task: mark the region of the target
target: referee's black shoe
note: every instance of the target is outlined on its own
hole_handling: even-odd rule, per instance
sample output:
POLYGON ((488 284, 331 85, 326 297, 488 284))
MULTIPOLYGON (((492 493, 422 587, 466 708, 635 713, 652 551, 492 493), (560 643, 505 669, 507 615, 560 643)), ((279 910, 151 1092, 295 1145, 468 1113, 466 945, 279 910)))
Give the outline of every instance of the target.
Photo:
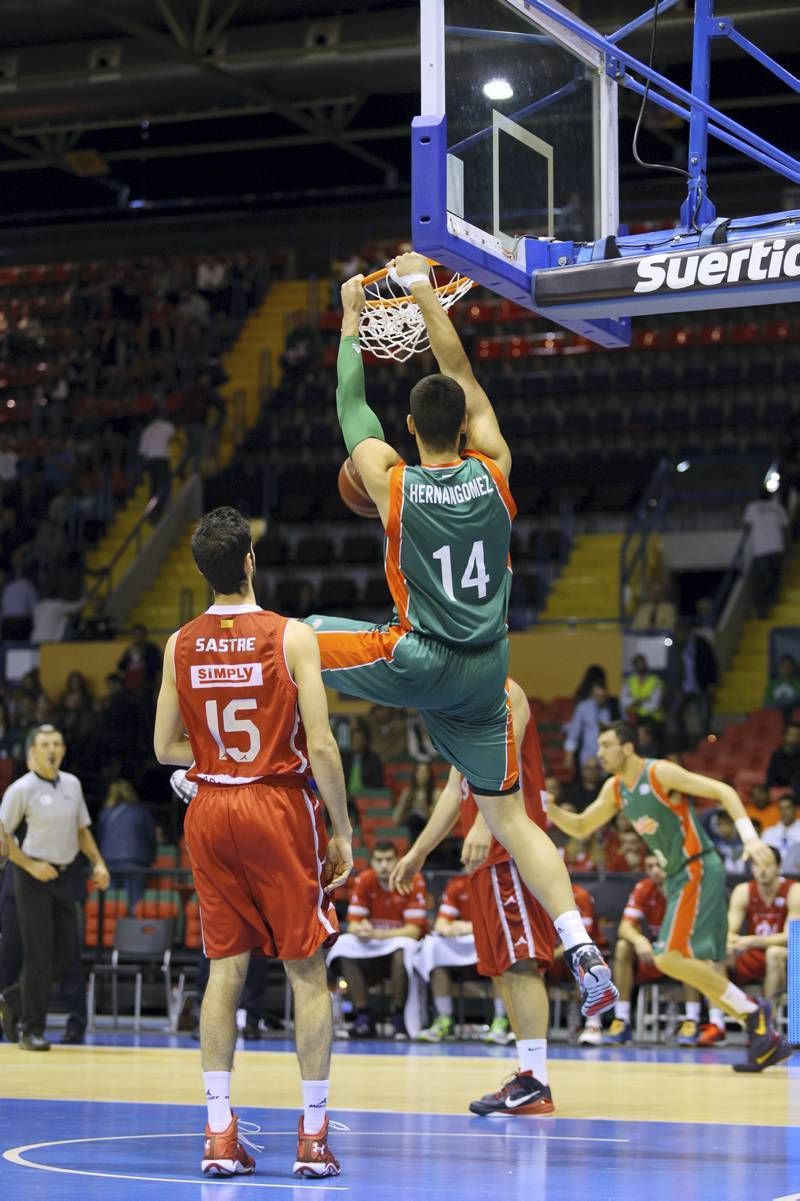
POLYGON ((82 1045, 85 1040, 85 1028, 79 1022, 72 1020, 68 1020, 64 1033, 60 1040, 61 1044, 66 1045, 82 1045))
POLYGON ((50 1043, 43 1035, 37 1034, 26 1034, 22 1033, 19 1038, 19 1046, 21 1050, 41 1052, 49 1051, 51 1047, 50 1043))
POLYGON ((15 1043, 19 1041, 19 1022, 21 1014, 20 1001, 20 989, 19 984, 12 984, 0 996, 0 1020, 2 1024, 3 1036, 9 1043, 15 1043))

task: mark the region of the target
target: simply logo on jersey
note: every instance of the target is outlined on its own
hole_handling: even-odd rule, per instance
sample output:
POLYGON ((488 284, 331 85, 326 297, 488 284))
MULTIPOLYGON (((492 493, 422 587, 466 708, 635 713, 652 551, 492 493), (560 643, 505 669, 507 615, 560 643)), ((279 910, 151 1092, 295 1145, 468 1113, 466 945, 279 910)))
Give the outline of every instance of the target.
POLYGON ((262 665, 258 663, 247 663, 243 664, 223 664, 191 665, 190 674, 192 688, 199 689, 220 687, 233 688, 259 686, 263 683, 262 665))
POLYGON ((760 240, 749 245, 718 247, 703 251, 650 255, 638 261, 636 282, 634 294, 642 294, 715 288, 740 283, 756 283, 768 281, 800 279, 800 239, 777 238, 772 241, 760 240))

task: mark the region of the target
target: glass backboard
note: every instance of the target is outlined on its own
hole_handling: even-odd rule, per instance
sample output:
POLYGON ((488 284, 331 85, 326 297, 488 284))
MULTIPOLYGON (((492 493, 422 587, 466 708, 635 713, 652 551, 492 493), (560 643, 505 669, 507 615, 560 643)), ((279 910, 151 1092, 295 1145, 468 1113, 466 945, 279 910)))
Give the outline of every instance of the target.
MULTIPOLYGON (((598 51, 542 14, 534 15, 523 0, 423 0, 421 7, 422 55, 422 118, 446 118, 446 228, 468 251, 471 246, 523 269, 530 268, 530 251, 523 239, 590 242, 617 231, 616 89, 603 70, 598 51)), ((415 189, 424 188, 425 180, 415 180, 415 189)))

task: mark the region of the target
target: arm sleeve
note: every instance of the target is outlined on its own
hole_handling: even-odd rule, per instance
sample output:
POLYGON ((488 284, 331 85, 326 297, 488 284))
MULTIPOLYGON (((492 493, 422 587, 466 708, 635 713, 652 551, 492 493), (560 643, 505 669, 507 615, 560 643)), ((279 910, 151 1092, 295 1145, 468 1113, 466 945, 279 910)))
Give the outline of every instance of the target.
POLYGON ((354 337, 346 337, 341 340, 337 362, 337 414, 346 447, 349 455, 364 439, 375 438, 385 442, 384 432, 378 417, 366 402, 363 364, 359 340, 354 337))
POLYGON ((78 812, 78 828, 81 829, 89 828, 91 825, 91 818, 87 808, 81 785, 78 784, 79 799, 78 812))
POLYGON ((0 805, 0 822, 8 835, 13 834, 24 818, 24 809, 20 790, 14 790, 10 788, 6 792, 0 805))

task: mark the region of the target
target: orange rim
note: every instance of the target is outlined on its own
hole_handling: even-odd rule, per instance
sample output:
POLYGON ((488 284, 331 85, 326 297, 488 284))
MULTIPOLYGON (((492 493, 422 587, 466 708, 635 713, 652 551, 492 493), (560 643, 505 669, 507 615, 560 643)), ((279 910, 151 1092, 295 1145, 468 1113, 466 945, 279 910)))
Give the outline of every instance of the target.
MULTIPOLYGON (((413 299, 410 295, 398 297, 366 297, 366 307, 375 308, 396 307, 403 304, 413 303, 413 299)), ((467 278, 457 274, 444 284, 438 285, 434 283, 434 289, 439 297, 448 296, 460 289, 467 278)), ((377 282, 387 277, 389 268, 383 268, 365 277, 363 281, 364 286, 377 282)), ((426 261, 433 267, 442 266, 437 261, 429 259, 426 261)), ((469 280, 469 288, 474 287, 474 281, 469 280)))

